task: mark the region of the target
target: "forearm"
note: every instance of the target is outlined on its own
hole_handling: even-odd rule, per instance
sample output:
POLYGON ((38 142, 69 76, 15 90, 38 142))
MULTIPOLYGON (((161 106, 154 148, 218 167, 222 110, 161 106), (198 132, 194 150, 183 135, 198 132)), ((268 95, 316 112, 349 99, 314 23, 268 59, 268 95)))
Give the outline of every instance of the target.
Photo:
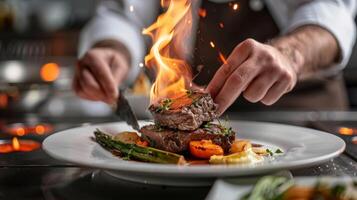
POLYGON ((299 79, 303 79, 313 75, 317 72, 326 69, 339 60, 340 51, 336 40, 332 34, 326 30, 320 27, 312 25, 308 25, 299 28, 292 32, 286 35, 272 40, 270 44, 275 47, 290 60, 297 74, 299 79))

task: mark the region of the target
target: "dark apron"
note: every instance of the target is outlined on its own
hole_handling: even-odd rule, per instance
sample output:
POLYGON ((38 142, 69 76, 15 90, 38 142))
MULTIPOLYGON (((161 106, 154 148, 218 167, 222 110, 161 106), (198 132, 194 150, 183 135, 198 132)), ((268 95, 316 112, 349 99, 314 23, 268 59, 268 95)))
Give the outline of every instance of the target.
MULTIPOLYGON (((264 42, 279 35, 280 31, 265 5, 260 9, 253 10, 250 4, 250 0, 239 0, 226 3, 216 3, 206 0, 202 0, 201 9, 206 10, 206 16, 200 18, 197 30, 196 44, 194 54, 193 66, 197 66, 195 72, 199 75, 193 80, 200 85, 207 85, 217 70, 223 64, 219 56, 219 51, 227 58, 236 45, 248 38, 252 38, 260 42, 264 42), (239 6, 237 10, 232 9, 236 2, 239 6), (210 44, 211 40, 215 46, 213 49, 210 44), (197 68, 202 69, 199 73, 197 68)), ((337 76, 309 81, 299 82, 292 92, 285 95, 276 103, 272 106, 265 106, 260 103, 250 103, 241 97, 231 106, 229 110, 234 111, 261 110, 345 110, 348 106, 346 91, 341 74, 337 76)))

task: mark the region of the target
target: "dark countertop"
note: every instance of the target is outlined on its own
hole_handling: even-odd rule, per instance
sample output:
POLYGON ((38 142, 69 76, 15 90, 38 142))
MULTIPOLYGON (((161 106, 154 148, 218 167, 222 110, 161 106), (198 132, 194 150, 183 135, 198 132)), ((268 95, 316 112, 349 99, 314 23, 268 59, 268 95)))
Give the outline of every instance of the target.
MULTIPOLYGON (((87 168, 67 163, 60 162, 49 157, 41 150, 28 154, 24 155, 23 153, 17 154, 0 155, 0 199, 48 199, 52 200, 83 199, 122 199, 126 197, 133 199, 204 199, 211 187, 177 187, 155 186, 128 182, 114 178, 99 170, 87 168)), ((357 126, 357 113, 351 112, 346 113, 338 112, 270 112, 261 113, 255 112, 253 113, 229 114, 231 120, 232 119, 278 122, 299 125, 333 132, 331 125, 357 126), (330 127, 324 125, 326 124, 330 125, 330 127)), ((320 165, 291 171, 294 176, 357 176, 357 163, 354 157, 345 152, 340 156, 320 165)), ((84 118, 80 119, 58 118, 37 118, 38 121, 50 123, 54 124, 56 130, 62 130, 66 128, 80 125, 84 123, 99 123, 117 120, 113 118, 84 118)), ((10 123, 27 121, 26 119, 12 118, 0 118, 0 127, 10 123)), ((33 137, 32 139, 41 141, 45 137, 33 137)), ((0 132, 0 138, 6 138, 2 132, 0 132)))

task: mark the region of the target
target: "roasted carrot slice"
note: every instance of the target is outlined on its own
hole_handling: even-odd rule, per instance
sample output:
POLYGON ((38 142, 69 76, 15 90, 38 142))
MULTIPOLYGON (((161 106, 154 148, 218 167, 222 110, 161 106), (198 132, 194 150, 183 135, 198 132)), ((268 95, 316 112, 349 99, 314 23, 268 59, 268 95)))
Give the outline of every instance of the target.
POLYGON ((216 155, 223 155, 224 153, 224 152, 221 146, 215 144, 210 140, 202 140, 200 141, 191 141, 189 145, 190 153, 195 157, 205 159, 209 159, 211 156, 216 155))
POLYGON ((147 141, 142 140, 138 140, 136 143, 136 145, 144 147, 148 147, 149 145, 147 141))

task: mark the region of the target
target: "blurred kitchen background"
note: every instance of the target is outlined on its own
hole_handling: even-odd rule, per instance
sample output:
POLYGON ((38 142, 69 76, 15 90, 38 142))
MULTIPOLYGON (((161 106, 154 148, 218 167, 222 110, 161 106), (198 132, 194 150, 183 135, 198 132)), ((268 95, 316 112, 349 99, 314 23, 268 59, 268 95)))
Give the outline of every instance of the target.
MULTIPOLYGON (((86 101, 78 99, 71 90, 71 81, 76 61, 78 37, 81 29, 92 16, 95 10, 96 0, 0 0, 0 116, 7 117, 34 114, 43 117, 61 117, 92 116, 97 117, 111 115, 111 109, 106 104, 86 101)), ((355 51, 344 73, 349 96, 351 110, 356 110, 357 106, 357 52, 355 51)), ((138 105, 146 106, 142 102, 138 105)))
POLYGON ((95 0, 0 0, 0 115, 11 116, 17 116, 26 113, 34 113, 44 116, 80 116, 87 115, 104 116, 110 114, 110 109, 105 105, 101 103, 95 103, 78 99, 71 90, 71 81, 76 61, 78 37, 81 29, 94 13, 96 4, 95 0))

